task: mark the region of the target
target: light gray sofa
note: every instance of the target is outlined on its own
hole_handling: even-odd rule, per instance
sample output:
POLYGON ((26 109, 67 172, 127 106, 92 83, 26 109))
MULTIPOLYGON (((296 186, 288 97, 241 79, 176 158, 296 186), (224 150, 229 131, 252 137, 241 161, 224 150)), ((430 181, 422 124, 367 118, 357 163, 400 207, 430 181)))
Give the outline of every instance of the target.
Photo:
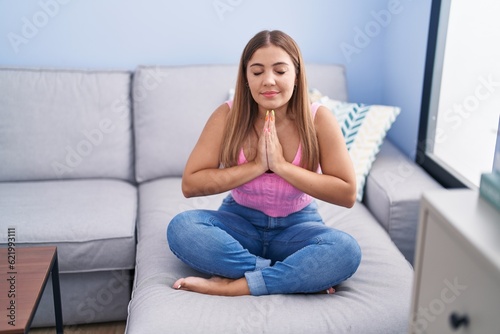
MULTIPOLYGON (((236 79, 236 66, 213 65, 176 67, 139 67, 134 72, 14 69, 0 68, 0 228, 16 227, 18 246, 57 245, 59 250, 64 319, 66 324, 127 320, 127 333, 400 333, 406 332, 410 308, 413 255, 420 194, 425 190, 439 187, 434 181, 386 139, 367 179, 364 200, 349 210, 318 201, 326 224, 346 231, 357 239, 363 252, 362 262, 354 276, 338 287, 335 295, 289 295, 230 297, 209 296, 171 289, 173 282, 181 276, 200 275, 181 262, 169 251, 165 235, 167 224, 176 213, 193 208, 217 208, 224 195, 185 199, 180 190, 181 177, 185 162, 211 112, 225 100, 236 79)), ((343 66, 310 64, 307 68, 309 84, 333 99, 348 100, 343 66)), ((50 288, 45 292, 34 325, 40 326, 54 323, 50 288)), ((5 244, 6 234, 2 233, 0 241, 5 244)))

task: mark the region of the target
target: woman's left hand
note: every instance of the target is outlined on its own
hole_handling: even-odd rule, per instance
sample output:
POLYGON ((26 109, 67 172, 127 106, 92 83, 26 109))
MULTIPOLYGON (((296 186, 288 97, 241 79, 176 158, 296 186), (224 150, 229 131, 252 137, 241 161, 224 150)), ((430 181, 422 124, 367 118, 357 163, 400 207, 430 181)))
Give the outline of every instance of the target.
POLYGON ((266 133, 266 150, 267 154, 268 168, 275 173, 278 166, 285 161, 283 154, 283 150, 278 137, 275 124, 275 115, 274 110, 269 113, 269 117, 266 118, 265 135, 266 133))

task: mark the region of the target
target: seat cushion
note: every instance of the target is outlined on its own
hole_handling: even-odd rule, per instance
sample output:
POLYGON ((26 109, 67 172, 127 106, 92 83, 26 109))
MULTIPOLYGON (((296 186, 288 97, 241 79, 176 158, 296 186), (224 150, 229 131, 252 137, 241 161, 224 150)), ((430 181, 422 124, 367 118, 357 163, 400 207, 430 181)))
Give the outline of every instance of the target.
MULTIPOLYGON (((63 306, 63 320, 65 325, 98 323, 105 322, 124 321, 127 317, 127 306, 130 299, 130 295, 133 276, 132 270, 118 270, 114 271, 105 271, 80 273, 66 273, 60 275, 61 302, 63 306)), ((51 279, 49 278, 33 320, 32 327, 55 327, 55 319, 52 284, 51 279)), ((71 330, 67 329, 66 333, 82 333, 81 331, 71 330)))
POLYGON ((102 177, 117 178, 131 181, 133 177, 133 155, 132 126, 130 102, 130 73, 119 71, 94 71, 31 69, 16 69, 0 68, 0 172, 0 181, 19 181, 91 178, 102 177))
MULTIPOLYGON (((127 182, 116 180, 68 180, 58 181, 0 183, 0 229, 5 232, 9 226, 15 228, 17 246, 54 245, 58 247, 59 267, 61 273, 85 272, 130 269, 134 267, 135 253, 135 230, 137 203, 137 189, 127 182)), ((6 243, 6 233, 1 233, 0 243, 6 243)))
POLYGON ((312 333, 402 333, 406 331, 409 313, 413 272, 409 264, 391 241, 387 234, 361 203, 357 203, 351 210, 318 201, 320 211, 327 225, 346 231, 357 239, 362 249, 362 260, 357 272, 349 279, 340 285, 334 295, 283 295, 228 297, 206 295, 173 289, 172 285, 178 278, 190 275, 203 276, 181 262, 169 250, 165 236, 168 223, 175 214, 193 208, 217 208, 225 194, 187 199, 182 197, 180 178, 170 178, 141 184, 139 188, 140 204, 139 210, 136 273, 127 326, 127 334, 146 333, 312 333))

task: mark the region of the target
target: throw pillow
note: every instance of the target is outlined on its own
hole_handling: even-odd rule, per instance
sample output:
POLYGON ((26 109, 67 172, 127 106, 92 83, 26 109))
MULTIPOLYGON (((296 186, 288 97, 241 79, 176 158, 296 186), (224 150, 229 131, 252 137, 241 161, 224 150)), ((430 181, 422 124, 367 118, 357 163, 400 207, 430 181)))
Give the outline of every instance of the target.
POLYGON ((357 200, 361 201, 363 197, 365 182, 375 158, 386 135, 396 118, 400 112, 400 107, 377 105, 367 105, 359 103, 353 103, 343 102, 331 99, 314 89, 310 91, 310 97, 313 102, 318 102, 329 108, 336 117, 340 126, 355 169, 357 184, 357 200))

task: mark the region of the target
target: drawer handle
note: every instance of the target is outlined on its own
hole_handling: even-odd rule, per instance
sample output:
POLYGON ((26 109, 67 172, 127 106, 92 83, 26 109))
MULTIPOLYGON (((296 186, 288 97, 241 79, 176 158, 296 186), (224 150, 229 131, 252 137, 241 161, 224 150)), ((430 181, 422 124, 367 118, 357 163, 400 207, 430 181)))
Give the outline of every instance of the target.
POLYGON ((455 330, 459 329, 462 326, 467 327, 469 323, 469 319, 467 315, 466 314, 462 316, 461 316, 455 312, 454 312, 450 315, 450 319, 449 317, 451 327, 455 330))

